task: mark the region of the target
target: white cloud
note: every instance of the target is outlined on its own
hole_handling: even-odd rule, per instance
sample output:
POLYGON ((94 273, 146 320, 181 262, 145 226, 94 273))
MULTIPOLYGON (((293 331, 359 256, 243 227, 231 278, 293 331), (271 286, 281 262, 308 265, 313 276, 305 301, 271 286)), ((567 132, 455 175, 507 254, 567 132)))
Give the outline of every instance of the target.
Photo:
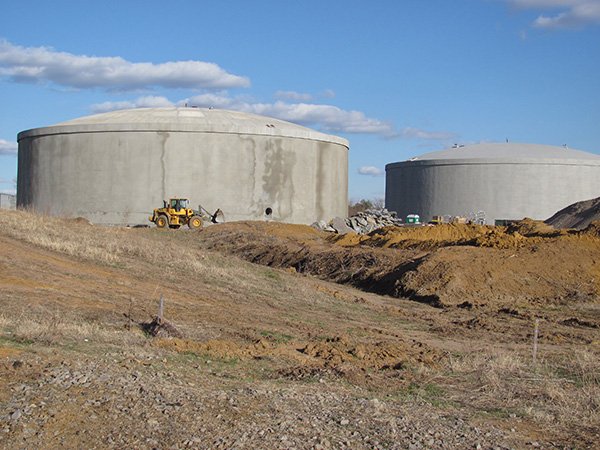
POLYGON ((178 102, 203 107, 225 108, 245 112, 269 116, 308 126, 317 126, 325 131, 336 132, 357 133, 391 135, 395 133, 392 124, 371 118, 359 111, 352 111, 344 110, 332 105, 304 103, 291 103, 280 101, 273 103, 255 103, 230 97, 225 94, 203 94, 178 102))
POLYGON ((17 153, 18 146, 17 142, 8 141, 3 139, 0 139, 0 155, 16 155, 17 153))
POLYGON ((378 119, 367 117, 363 112, 344 110, 333 105, 277 101, 273 103, 266 103, 256 102, 246 96, 230 97, 226 91, 214 93, 206 93, 173 102, 164 97, 141 97, 135 100, 114 102, 107 102, 96 104, 91 107, 94 112, 104 112, 112 110, 145 107, 186 106, 192 106, 232 110, 268 116, 303 125, 318 128, 327 132, 338 132, 362 134, 376 134, 390 139, 401 138, 407 139, 446 140, 455 138, 455 134, 444 132, 433 132, 412 128, 405 128, 400 131, 395 130, 392 124, 378 119))
POLYGON ((152 108, 173 106, 173 103, 166 98, 161 96, 145 96, 131 101, 125 101, 111 102, 109 101, 92 105, 91 110, 96 113, 99 113, 122 109, 143 108, 152 108))
POLYGON ((456 137, 456 133, 447 132, 443 132, 428 131, 411 127, 405 127, 395 136, 391 137, 398 137, 408 139, 435 140, 448 140, 452 139, 456 137))
POLYGON ((292 122, 307 125, 317 125, 324 130, 334 132, 360 133, 371 134, 389 135, 394 133, 393 127, 390 123, 382 121, 378 119, 367 117, 363 112, 352 110, 344 110, 332 105, 300 103, 291 103, 277 102, 273 104, 265 103, 257 103, 249 106, 251 111, 260 114, 275 117, 292 122))
POLYGON ((304 102, 309 101, 313 98, 311 94, 295 92, 296 91, 277 91, 274 95, 275 99, 285 100, 302 101, 304 102))
POLYGON ((307 93, 302 93, 294 91, 275 91, 274 97, 279 100, 286 100, 298 102, 308 102, 312 101, 317 97, 323 98, 330 99, 334 98, 336 94, 332 89, 326 89, 315 95, 307 93))
POLYGON ((139 63, 130 62, 120 57, 101 57, 71 54, 66 52, 60 52, 48 47, 25 47, 14 45, 5 40, 0 40, 0 75, 17 82, 48 82, 75 88, 99 88, 129 90, 159 86, 171 88, 228 88, 249 86, 249 80, 245 77, 230 74, 216 64, 200 61, 174 61, 157 64, 145 62, 139 63))
POLYGON ((374 166, 362 166, 357 170, 358 174, 376 177, 383 176, 385 172, 381 169, 374 166))
POLYGON ((581 2, 583 0, 509 0, 510 3, 517 7, 522 8, 562 8, 569 7, 581 2))
POLYGON ((535 9, 554 10, 554 15, 539 15, 532 24, 535 28, 553 29, 580 28, 589 25, 600 25, 600 0, 508 0, 511 5, 521 9, 535 9))
POLYGON ((177 102, 177 106, 183 106, 186 104, 191 106, 206 107, 210 107, 222 109, 229 109, 238 110, 233 106, 238 105, 244 105, 245 103, 241 100, 234 100, 225 93, 207 93, 194 96, 177 102))

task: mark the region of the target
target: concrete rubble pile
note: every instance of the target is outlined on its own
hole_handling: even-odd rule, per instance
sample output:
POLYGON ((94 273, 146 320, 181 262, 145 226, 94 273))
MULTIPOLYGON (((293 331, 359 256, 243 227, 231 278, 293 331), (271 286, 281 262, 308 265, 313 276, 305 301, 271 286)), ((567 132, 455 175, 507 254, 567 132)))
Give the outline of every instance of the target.
POLYGON ((390 212, 386 209, 369 209, 358 213, 353 216, 346 218, 335 217, 328 223, 322 220, 312 224, 313 227, 323 231, 333 232, 340 234, 345 234, 350 232, 354 232, 358 234, 367 234, 377 229, 387 226, 399 226, 403 225, 402 219, 398 218, 395 212, 390 212))

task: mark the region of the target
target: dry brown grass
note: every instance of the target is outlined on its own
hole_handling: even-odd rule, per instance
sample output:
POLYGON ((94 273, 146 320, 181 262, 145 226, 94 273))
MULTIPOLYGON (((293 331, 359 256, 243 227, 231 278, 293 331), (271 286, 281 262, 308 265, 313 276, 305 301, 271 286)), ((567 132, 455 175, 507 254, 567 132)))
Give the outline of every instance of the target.
POLYGON ((146 339, 142 331, 135 327, 129 330, 114 328, 98 323, 86 321, 74 316, 67 316, 63 313, 59 314, 51 314, 41 317, 25 313, 15 316, 0 315, 0 331, 6 339, 22 343, 33 343, 49 345, 60 345, 77 342, 88 342, 96 344, 109 344, 121 346, 143 345, 146 339))
POLYGON ((111 264, 119 261, 119 255, 127 252, 127 241, 118 243, 115 239, 108 239, 105 233, 94 233, 94 228, 63 219, 43 216, 21 211, 3 211, 0 215, 0 233, 51 250, 92 261, 111 264), (72 235, 75 229, 78 235, 76 241, 72 235))
POLYGON ((4 234, 49 250, 94 262, 111 265, 124 264, 131 258, 141 258, 153 264, 169 267, 183 268, 193 272, 203 272, 207 270, 214 270, 214 265, 204 263, 205 257, 191 250, 174 246, 168 241, 153 238, 156 230, 148 230, 147 234, 133 233, 128 228, 118 228, 93 226, 72 220, 38 215, 21 211, 3 211, 0 215, 0 233, 4 234))
POLYGON ((541 360, 534 364, 530 355, 526 356, 503 349, 496 349, 490 353, 449 359, 449 368, 453 378, 467 385, 470 391, 468 398, 471 405, 481 410, 532 418, 537 422, 548 427, 561 426, 565 428, 578 427, 600 427, 600 361, 596 355, 584 349, 578 349, 569 354, 556 355, 551 359, 541 360))
POLYGON ((140 261, 160 268, 164 277, 179 275, 199 277, 220 285, 225 284, 231 287, 234 280, 242 280, 248 289, 264 289, 265 281, 259 270, 248 270, 251 265, 204 250, 174 236, 181 233, 196 233, 187 231, 174 232, 152 229, 135 231, 125 228, 94 226, 76 220, 44 216, 23 211, 11 211, 1 210, 0 215, 0 233, 45 249, 95 263, 124 268, 139 267, 140 261))

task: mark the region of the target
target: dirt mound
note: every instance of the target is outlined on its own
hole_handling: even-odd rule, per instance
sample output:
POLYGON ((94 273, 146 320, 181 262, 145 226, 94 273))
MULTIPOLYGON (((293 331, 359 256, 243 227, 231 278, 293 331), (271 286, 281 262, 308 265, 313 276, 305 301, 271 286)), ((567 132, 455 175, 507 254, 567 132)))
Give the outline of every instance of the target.
POLYGON ((591 222, 600 220, 600 197, 590 200, 578 202, 568 206, 561 210, 545 221, 546 223, 558 228, 569 228, 582 229, 588 226, 591 222))
POLYGON ((331 338, 325 338, 302 342, 286 342, 274 343, 262 338, 250 344, 245 344, 230 340, 211 340, 204 342, 178 338, 168 339, 160 339, 154 343, 159 347, 175 351, 179 353, 189 353, 221 359, 279 357, 284 357, 306 366, 340 370, 359 369, 370 369, 379 370, 394 369, 399 370, 418 364, 432 365, 441 358, 441 353, 420 342, 413 340, 409 343, 403 341, 366 343, 362 342, 356 342, 346 336, 338 336, 331 338))
POLYGON ((492 227, 467 224, 441 224, 434 226, 410 227, 385 227, 374 231, 365 236, 352 235, 339 237, 335 236, 331 239, 337 244, 343 246, 364 245, 374 247, 411 249, 419 249, 423 250, 455 245, 465 245, 491 232, 492 227))
POLYGON ((247 221, 226 223, 215 226, 207 227, 203 232, 203 234, 241 232, 246 233, 250 232, 259 233, 268 236, 293 239, 298 241, 309 240, 313 240, 327 234, 308 225, 290 224, 275 222, 247 221))
POLYGON ((580 233, 557 230, 542 222, 526 219, 507 227, 498 227, 464 224, 449 224, 419 227, 386 227, 363 236, 352 233, 341 236, 313 233, 286 237, 284 232, 271 233, 278 225, 257 225, 216 229, 212 235, 203 235, 209 247, 232 252, 250 261, 274 267, 291 268, 296 271, 379 294, 408 298, 440 307, 457 306, 466 302, 480 307, 486 305, 496 308, 516 304, 548 304, 575 301, 597 301, 600 290, 600 267, 595 263, 600 247, 600 226, 592 225, 580 233))
POLYGON ((407 292, 414 291, 416 295, 424 297, 437 297, 443 306, 459 305, 466 301, 476 306, 493 305, 525 305, 562 304, 585 301, 598 302, 600 291, 599 267, 594 262, 600 249, 600 241, 596 240, 592 246, 580 242, 560 241, 549 243, 542 243, 537 246, 512 249, 500 248, 495 249, 460 247, 442 249, 429 255, 412 271, 406 273, 400 281, 407 292))
POLYGON ((479 236, 468 243, 470 245, 478 247, 485 247, 499 249, 504 249, 517 248, 522 246, 529 242, 523 235, 516 231, 508 233, 503 229, 494 229, 484 235, 479 236))
POLYGON ((543 237, 554 237, 566 233, 557 230, 543 222, 530 219, 525 219, 506 227, 499 227, 471 224, 442 224, 434 226, 412 227, 387 227, 373 231, 366 236, 359 235, 352 233, 342 236, 334 236, 330 238, 336 244, 345 247, 353 247, 359 245, 387 248, 429 250, 452 246, 470 246, 500 248, 514 248, 538 241, 524 238, 543 237))
POLYGON ((318 360, 326 367, 337 367, 349 364, 363 368, 380 370, 393 369, 399 370, 417 362, 430 365, 440 358, 439 353, 419 342, 414 341, 410 344, 399 342, 354 343, 341 335, 324 341, 311 342, 297 350, 302 353, 318 360))
POLYGON ((164 338, 172 337, 179 338, 183 337, 182 333, 171 323, 169 321, 159 318, 157 315, 151 322, 147 323, 142 323, 141 328, 149 335, 153 337, 157 337, 164 338))
POLYGON ((187 339, 175 338, 171 339, 161 339, 155 342, 155 346, 175 351, 179 353, 191 353, 204 356, 209 356, 214 358, 227 359, 246 357, 250 357, 258 355, 258 351, 255 346, 242 344, 229 340, 209 340, 205 342, 201 342, 187 339))
POLYGON ((543 222, 526 218, 520 221, 515 222, 506 227, 488 227, 485 233, 464 244, 480 247, 486 247, 498 249, 512 249, 527 246, 532 246, 541 243, 543 238, 551 238, 566 235, 567 231, 556 230, 551 226, 543 222))
POLYGON ((532 220, 534 219, 526 218, 522 220, 511 224, 506 228, 506 232, 511 234, 518 233, 523 236, 529 237, 546 236, 544 237, 558 236, 565 233, 555 229, 554 227, 542 221, 532 220))

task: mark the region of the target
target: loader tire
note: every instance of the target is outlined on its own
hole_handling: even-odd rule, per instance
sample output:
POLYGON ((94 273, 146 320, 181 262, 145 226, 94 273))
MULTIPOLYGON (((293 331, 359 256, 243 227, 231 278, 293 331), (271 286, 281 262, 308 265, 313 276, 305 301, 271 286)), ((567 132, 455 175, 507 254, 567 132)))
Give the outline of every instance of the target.
POLYGON ((164 215, 160 215, 156 220, 156 224, 157 228, 162 228, 160 229, 167 227, 169 223, 168 218, 164 215))
POLYGON ((200 216, 196 215, 190 218, 188 222, 188 227, 191 229, 200 229, 202 226, 202 220, 200 216))

